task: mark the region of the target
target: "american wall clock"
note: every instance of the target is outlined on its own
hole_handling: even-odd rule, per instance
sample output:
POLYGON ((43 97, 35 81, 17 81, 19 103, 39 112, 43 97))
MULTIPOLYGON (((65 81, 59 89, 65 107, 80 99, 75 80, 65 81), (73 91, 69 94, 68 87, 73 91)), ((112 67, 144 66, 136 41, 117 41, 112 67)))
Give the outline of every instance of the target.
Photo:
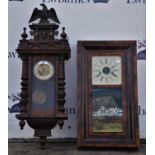
POLYGON ((78 119, 78 148, 87 147, 120 147, 137 148, 139 145, 139 138, 138 115, 137 85, 137 78, 136 41, 78 41, 78 57, 77 61, 78 71, 78 95, 77 99, 78 119))

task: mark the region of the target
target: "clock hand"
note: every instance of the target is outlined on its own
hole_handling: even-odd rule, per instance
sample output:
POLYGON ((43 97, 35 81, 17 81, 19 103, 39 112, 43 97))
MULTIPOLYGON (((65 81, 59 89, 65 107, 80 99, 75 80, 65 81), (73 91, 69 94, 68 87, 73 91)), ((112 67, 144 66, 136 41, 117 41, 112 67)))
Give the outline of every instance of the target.
POLYGON ((101 72, 100 72, 95 76, 98 77, 101 75, 101 72))
POLYGON ((111 72, 112 75, 116 77, 119 77, 113 72, 111 72))

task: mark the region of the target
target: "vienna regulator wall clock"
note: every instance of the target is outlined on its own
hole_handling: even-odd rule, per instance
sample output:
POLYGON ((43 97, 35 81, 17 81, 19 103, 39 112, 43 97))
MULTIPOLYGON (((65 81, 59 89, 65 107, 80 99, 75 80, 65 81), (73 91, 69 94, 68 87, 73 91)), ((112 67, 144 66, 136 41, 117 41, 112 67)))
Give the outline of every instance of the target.
POLYGON ((22 69, 22 80, 21 84, 22 88, 21 95, 21 113, 15 116, 20 120, 19 123, 22 130, 24 126, 26 121, 30 127, 34 129, 34 136, 40 137, 40 141, 43 146, 46 141, 46 137, 51 135, 51 129, 55 127, 58 123, 61 129, 65 119, 68 119, 64 109, 65 99, 65 74, 64 61, 70 59, 70 49, 64 27, 62 28, 61 39, 56 39, 55 35, 58 35, 59 22, 58 18, 54 9, 52 8, 48 10, 44 4, 41 4, 42 10, 35 8, 33 12, 29 22, 33 22, 37 19, 41 19, 39 23, 33 23, 29 26, 31 30, 32 39, 27 39, 28 36, 25 28, 18 46, 17 51, 22 61, 23 68, 22 69), (49 22, 50 18, 53 22, 49 22))
POLYGON ((124 147, 137 148, 139 145, 139 138, 138 115, 137 86, 137 75, 136 42, 134 41, 78 41, 78 64, 77 62, 78 69, 78 100, 77 104, 78 112, 78 147, 124 147))

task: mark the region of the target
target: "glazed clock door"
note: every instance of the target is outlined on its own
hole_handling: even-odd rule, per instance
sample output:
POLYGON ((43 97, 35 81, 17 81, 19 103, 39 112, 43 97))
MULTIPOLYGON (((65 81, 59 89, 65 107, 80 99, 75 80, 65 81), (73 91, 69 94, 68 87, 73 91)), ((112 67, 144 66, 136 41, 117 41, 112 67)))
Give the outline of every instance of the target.
POLYGON ((89 58, 90 63, 89 61, 90 73, 91 81, 89 82, 91 98, 90 97, 91 108, 89 112, 93 115, 90 118, 90 126, 92 126, 90 132, 91 133, 93 134, 95 132, 103 134, 106 132, 108 133, 112 133, 125 132, 124 128, 125 119, 122 118, 126 116, 125 112, 123 115, 123 112, 125 108, 125 99, 123 102, 123 97, 122 90, 125 85, 122 86, 122 80, 125 78, 122 70, 124 66, 125 68, 125 62, 123 65, 123 53, 116 51, 107 51, 111 54, 110 55, 105 51, 101 51, 105 54, 99 53, 101 52, 96 52, 95 55, 91 54, 89 58))
POLYGON ((30 62, 31 62, 32 69, 30 71, 31 78, 30 91, 30 99, 31 107, 29 107, 31 112, 30 115, 30 116, 35 117, 50 117, 54 116, 54 112, 56 100, 56 73, 57 75, 56 65, 57 59, 55 58, 50 58, 47 56, 39 56, 35 57, 36 56, 32 57, 30 62))

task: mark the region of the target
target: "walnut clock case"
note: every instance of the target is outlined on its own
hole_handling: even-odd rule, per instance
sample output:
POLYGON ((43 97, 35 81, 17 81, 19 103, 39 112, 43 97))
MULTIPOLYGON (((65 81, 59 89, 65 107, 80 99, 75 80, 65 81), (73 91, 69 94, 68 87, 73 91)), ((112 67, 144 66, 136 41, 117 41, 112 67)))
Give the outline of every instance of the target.
POLYGON ((51 136, 51 131, 58 123, 61 129, 64 123, 64 120, 68 118, 64 108, 66 92, 65 94, 65 69, 64 62, 70 58, 70 48, 69 43, 66 35, 64 26, 60 35, 61 39, 56 39, 56 35, 58 35, 59 21, 55 11, 52 7, 49 11, 44 4, 40 4, 43 8, 41 11, 35 8, 32 14, 30 21, 31 22, 39 18, 40 18, 40 23, 33 23, 29 26, 31 30, 32 39, 27 39, 28 37, 27 33, 25 28, 18 46, 17 51, 19 55, 22 60, 22 67, 21 96, 21 102, 20 100, 21 108, 21 113, 15 116, 20 120, 19 124, 22 130, 24 126, 26 121, 30 127, 34 129, 34 136, 40 137, 40 141, 41 145, 45 145, 47 136, 51 136), (49 22, 48 18, 52 19, 56 22, 49 22))
POLYGON ((78 148, 100 147, 104 147, 137 148, 139 145, 139 134, 138 117, 137 82, 137 62, 136 41, 78 41, 78 57, 77 61, 78 71, 78 98, 77 102, 78 134, 77 132, 78 140, 78 148))

